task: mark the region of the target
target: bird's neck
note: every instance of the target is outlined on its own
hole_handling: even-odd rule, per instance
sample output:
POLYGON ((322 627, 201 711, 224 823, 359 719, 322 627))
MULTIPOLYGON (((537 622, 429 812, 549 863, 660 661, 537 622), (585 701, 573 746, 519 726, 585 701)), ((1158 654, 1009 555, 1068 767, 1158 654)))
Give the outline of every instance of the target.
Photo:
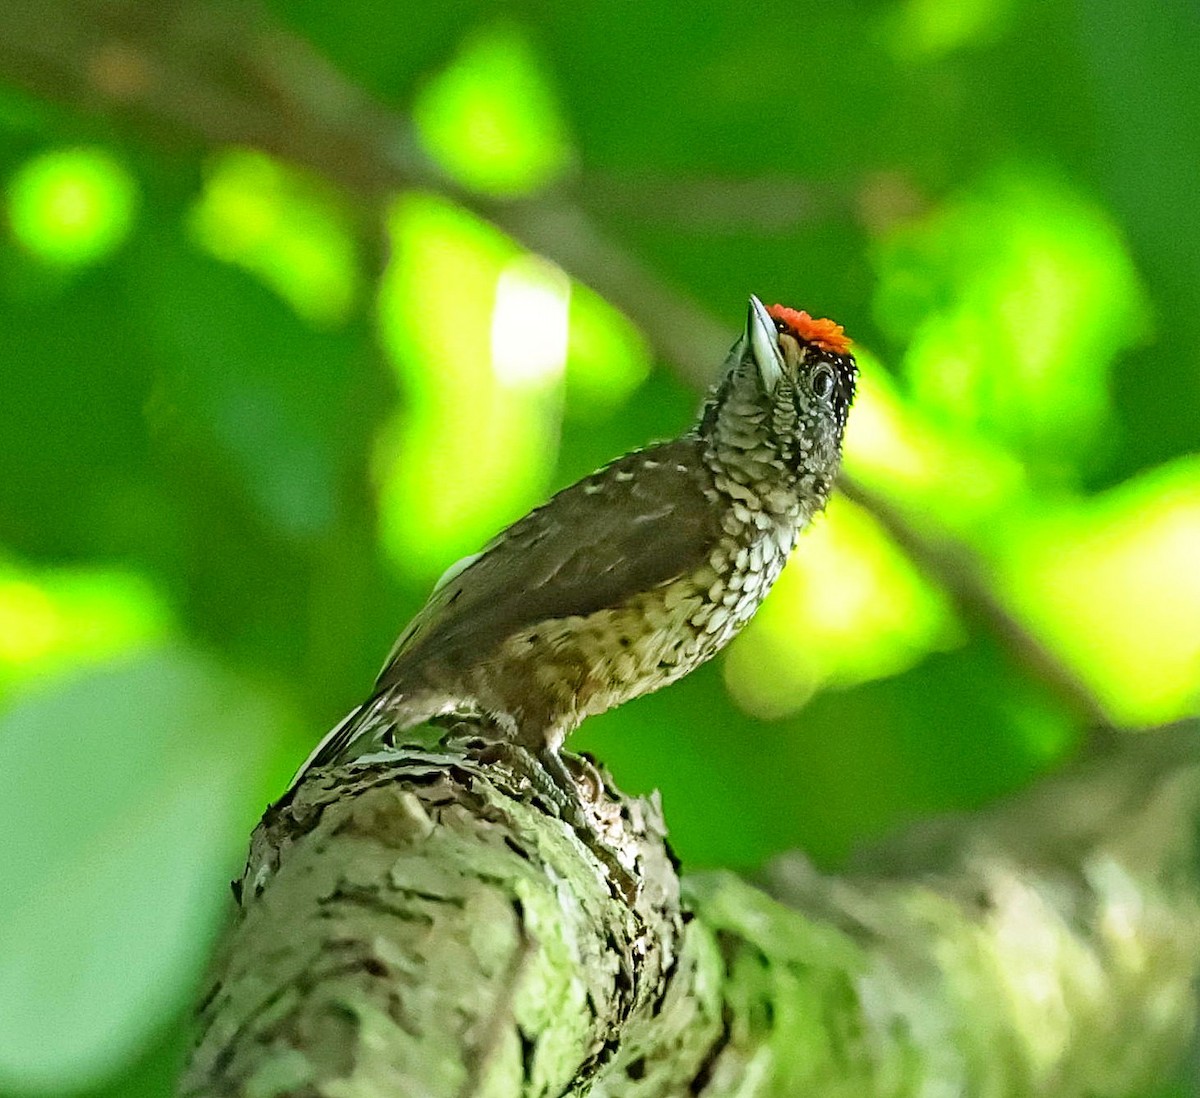
POLYGON ((741 402, 733 396, 716 408, 708 419, 703 460, 715 479, 718 490, 749 502, 774 516, 785 517, 799 514, 794 484, 795 478, 783 458, 769 428, 765 411, 758 406, 741 402))

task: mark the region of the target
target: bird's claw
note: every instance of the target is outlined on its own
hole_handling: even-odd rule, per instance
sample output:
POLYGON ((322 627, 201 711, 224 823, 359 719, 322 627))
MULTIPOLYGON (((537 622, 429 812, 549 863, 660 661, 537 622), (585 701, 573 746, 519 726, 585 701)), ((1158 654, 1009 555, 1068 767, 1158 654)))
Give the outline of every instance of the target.
POLYGON ((535 750, 516 742, 504 740, 488 745, 482 758, 486 761, 499 763, 515 775, 528 780, 536 796, 570 827, 604 868, 611 882, 626 902, 634 902, 640 890, 640 884, 634 874, 622 864, 597 828, 588 810, 603 794, 603 782, 597 770, 586 758, 575 756, 566 757, 547 745, 535 750))

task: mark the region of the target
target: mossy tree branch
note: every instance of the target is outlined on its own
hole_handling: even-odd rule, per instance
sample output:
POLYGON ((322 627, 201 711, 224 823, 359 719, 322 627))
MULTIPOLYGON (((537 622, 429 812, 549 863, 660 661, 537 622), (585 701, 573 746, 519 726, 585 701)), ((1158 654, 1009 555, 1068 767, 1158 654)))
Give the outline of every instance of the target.
POLYGON ((922 826, 868 856, 851 874, 820 875, 798 855, 781 860, 759 887, 726 873, 677 878, 656 805, 605 788, 588 808, 596 833, 586 842, 543 804, 524 778, 464 746, 410 751, 318 775, 263 819, 242 884, 242 910, 202 1011, 202 1034, 183 1088, 187 1095, 621 1095, 899 1095, 937 1093, 1068 1096, 1130 1093, 1168 1072, 1191 1033, 1200 934, 1192 831, 1200 788, 1200 729, 1193 725, 1146 735, 1048 780, 989 813, 922 826), (641 888, 628 898, 591 848, 599 840, 629 868, 641 888))

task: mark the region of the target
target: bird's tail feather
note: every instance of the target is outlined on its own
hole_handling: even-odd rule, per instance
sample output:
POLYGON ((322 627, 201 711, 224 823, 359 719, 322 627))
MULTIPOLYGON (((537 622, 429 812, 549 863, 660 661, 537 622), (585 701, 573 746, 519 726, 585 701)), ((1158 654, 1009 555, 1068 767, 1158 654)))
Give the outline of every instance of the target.
POLYGON ((396 704, 397 698, 381 694, 354 708, 332 729, 320 741, 297 771, 288 786, 289 791, 295 788, 311 769, 328 765, 339 760, 354 742, 362 737, 375 725, 383 709, 396 704))

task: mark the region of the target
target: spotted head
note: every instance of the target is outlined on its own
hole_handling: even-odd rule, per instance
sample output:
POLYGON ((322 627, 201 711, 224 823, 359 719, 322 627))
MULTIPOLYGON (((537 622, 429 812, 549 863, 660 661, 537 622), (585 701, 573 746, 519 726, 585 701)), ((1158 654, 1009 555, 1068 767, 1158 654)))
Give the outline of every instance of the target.
POLYGON ((823 506, 840 462, 842 442, 858 374, 849 339, 837 323, 780 305, 765 308, 756 296, 750 296, 746 330, 731 351, 723 377, 708 399, 700 425, 701 433, 709 435, 714 456, 738 477, 782 483, 802 496, 813 496, 816 507, 823 506))

